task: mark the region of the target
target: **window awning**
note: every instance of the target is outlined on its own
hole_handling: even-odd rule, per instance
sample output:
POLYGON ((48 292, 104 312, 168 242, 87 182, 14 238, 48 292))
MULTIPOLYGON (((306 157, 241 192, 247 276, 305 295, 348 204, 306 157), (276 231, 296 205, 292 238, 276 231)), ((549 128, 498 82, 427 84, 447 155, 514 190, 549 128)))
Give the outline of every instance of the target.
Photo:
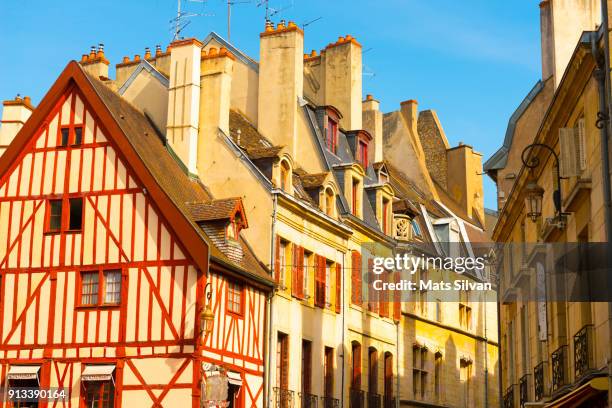
POLYGON ((608 386, 608 377, 597 377, 568 393, 556 400, 544 406, 547 408, 576 407, 588 401, 592 398, 606 391, 608 386))
POLYGON ((235 372, 229 371, 227 373, 228 379, 228 383, 233 385, 242 386, 242 379, 240 374, 235 372))
POLYGON ((112 379, 112 374, 115 369, 115 365, 87 365, 83 371, 81 375, 81 381, 107 381, 112 379))
POLYGON ((7 378, 12 380, 33 379, 37 379, 39 370, 40 370, 40 365, 15 365, 11 366, 7 374, 7 378))

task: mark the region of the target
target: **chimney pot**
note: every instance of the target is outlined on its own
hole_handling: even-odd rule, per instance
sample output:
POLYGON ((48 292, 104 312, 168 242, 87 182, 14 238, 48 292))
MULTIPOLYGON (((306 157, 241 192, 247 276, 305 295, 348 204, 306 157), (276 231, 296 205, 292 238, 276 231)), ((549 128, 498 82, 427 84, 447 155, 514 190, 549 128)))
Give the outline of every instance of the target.
POLYGON ((158 56, 162 54, 161 47, 160 45, 156 45, 156 56, 158 56))
POLYGON ((312 57, 316 57, 317 55, 317 51, 313 49, 311 52, 310 56, 312 57))
POLYGON ((123 63, 125 64, 130 62, 130 60, 128 56, 124 56, 122 60, 122 64, 123 63))
POLYGON ((366 99, 366 100, 370 101, 373 100, 373 96, 371 94, 367 94, 366 99))
POLYGON ((140 56, 139 54, 135 54, 134 57, 134 61, 140 61, 140 56))
POLYGON ((96 53, 95 46, 91 46, 89 57, 93 59, 94 58, 96 57, 96 53))
POLYGON ((217 53, 217 48, 215 47, 210 47, 208 55, 210 56, 217 55, 218 51, 217 53))
POLYGON ((145 53, 144 58, 148 60, 149 59, 151 58, 151 52, 149 47, 146 47, 145 49, 145 53))
POLYGON ((88 54, 83 54, 81 60, 81 62, 86 62, 88 59, 88 54))
POLYGON ((23 100, 25 102, 23 103, 30 104, 31 104, 31 98, 29 96, 25 96, 23 100))
POLYGON ((280 30, 285 28, 285 20, 281 20, 279 24, 277 26, 277 30, 280 30))

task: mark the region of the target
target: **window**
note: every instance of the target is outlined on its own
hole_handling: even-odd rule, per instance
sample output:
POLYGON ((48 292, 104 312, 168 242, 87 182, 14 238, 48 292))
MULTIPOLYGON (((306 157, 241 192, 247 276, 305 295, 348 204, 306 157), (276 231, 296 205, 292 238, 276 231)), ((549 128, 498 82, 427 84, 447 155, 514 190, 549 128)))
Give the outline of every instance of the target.
POLYGON ((312 364, 312 342, 307 340, 302 340, 302 365, 301 369, 302 387, 302 394, 311 394, 312 364))
POLYGON ((395 406, 392 405, 393 399, 393 356, 390 352, 386 352, 384 358, 384 392, 385 406, 388 407, 395 406))
POLYGON ((351 256, 352 266, 351 289, 351 300, 353 304, 360 305, 362 304, 361 294, 362 288, 361 258, 361 254, 356 251, 352 251, 351 256))
POLYGON ((81 198, 73 198, 69 200, 70 211, 69 218, 69 230, 73 231, 77 231, 82 229, 82 221, 83 199, 81 198))
POLYGON ((367 168, 368 164, 368 144, 367 142, 363 140, 359 140, 358 143, 357 157, 357 161, 361 163, 364 168, 367 168))
POLYGON ((62 200, 50 200, 48 203, 48 223, 47 232, 58 232, 61 230, 62 212, 62 200))
POLYGON ((89 271, 81 272, 80 277, 80 306, 94 306, 117 305, 121 302, 121 271, 117 270, 109 270, 101 271, 89 271))
POLYGON ((358 211, 358 205, 359 201, 358 197, 359 191, 359 180, 355 179, 353 179, 352 184, 352 192, 351 190, 352 197, 352 206, 351 210, 353 215, 358 216, 359 212, 358 211))
POLYGON ((330 308, 331 304, 331 276, 333 268, 333 263, 331 262, 326 262, 325 267, 325 306, 330 308))
POLYGON ((68 128, 62 128, 60 131, 61 140, 60 142, 60 146, 65 147, 68 145, 69 141, 69 133, 70 129, 68 128))
POLYGON ((286 290, 286 270, 288 263, 288 255, 289 243, 284 240, 280 240, 279 247, 278 276, 278 282, 281 290, 286 290))
POLYGON ((333 393, 333 377, 334 363, 333 359, 334 357, 333 348, 329 347, 325 347, 324 352, 324 397, 331 397, 333 393))
POLYGON ((442 355, 440 352, 436 352, 435 356, 434 375, 434 390, 436 398, 439 398, 441 393, 441 384, 442 362, 442 355))
POLYGON ((57 233, 65 231, 74 232, 81 231, 83 220, 83 199, 79 197, 80 198, 71 198, 67 200, 57 199, 47 201, 47 216, 45 233, 57 233), (63 223, 65 219, 66 224, 63 223))
POLYGON ((382 213, 382 225, 383 233, 388 234, 389 234, 390 204, 390 200, 385 198, 383 198, 382 213))
POLYGON ((368 381, 368 389, 369 393, 373 394, 377 394, 378 388, 378 371, 377 350, 371 346, 368 351, 368 372, 369 376, 368 381))
POLYGON ((326 307, 327 291, 326 275, 327 275, 326 259, 324 257, 317 255, 315 261, 316 266, 315 275, 315 305, 322 308, 326 307))
POLYGON ((83 381, 83 393, 82 397, 84 401, 85 407, 110 408, 114 407, 114 387, 112 381, 83 381))
POLYGON ((227 312, 242 315, 243 313, 243 288, 240 284, 232 282, 228 282, 227 291, 227 312))
POLYGON ((415 219, 411 219, 411 224, 414 236, 417 237, 421 237, 421 231, 420 227, 418 223, 415 219))
POLYGON ((325 189, 325 213, 330 216, 334 216, 335 202, 335 197, 334 193, 332 189, 328 187, 328 188, 325 189))
POLYGON ((328 117, 327 135, 326 140, 326 144, 328 148, 331 152, 336 153, 337 147, 337 141, 338 125, 336 121, 328 117))
POLYGON ((427 374, 426 366, 428 355, 428 351, 426 347, 416 344, 413 347, 413 393, 415 399, 424 399, 427 391, 427 374))
MULTIPOLYGON (((426 316, 427 314, 427 300, 428 294, 426 289, 421 289, 414 292, 416 299, 416 304, 418 311, 421 315, 426 316)), ((415 275, 416 282, 423 281, 427 281, 427 270, 417 270, 417 272, 415 275)))
POLYGON ((468 407, 472 405, 470 403, 471 399, 471 387, 472 367, 472 363, 471 359, 465 358, 460 358, 460 380, 464 385, 464 406, 468 407))
POLYGON ((353 341, 352 344, 352 369, 351 390, 361 390, 361 363, 362 365, 361 358, 361 345, 357 342, 353 341))
POLYGON ((62 127, 60 130, 60 139, 57 144, 61 147, 67 147, 70 145, 76 146, 82 144, 83 128, 82 126, 75 126, 73 127, 70 126, 66 127, 62 127))
POLYGON ((276 361, 276 386, 281 389, 288 390, 288 364, 289 352, 288 348, 289 344, 288 339, 288 335, 284 333, 278 332, 277 338, 276 361))
POLYGON ((291 180, 290 181, 291 174, 291 170, 289 165, 286 160, 283 160, 280 165, 280 185, 282 190, 288 192, 290 192, 291 180))
POLYGON ((76 127, 74 130, 74 145, 78 145, 82 144, 82 127, 76 127))
POLYGON ((471 330, 472 309, 468 305, 469 293, 466 291, 460 291, 459 315, 460 327, 466 330, 471 330))
POLYGON ((310 275, 312 259, 312 252, 304 251, 303 258, 303 280, 304 296, 307 300, 310 296, 309 284, 310 280, 309 279, 310 275))
MULTIPOLYGON (((39 382, 36 377, 32 378, 22 379, 12 378, 8 380, 8 384, 9 388, 17 389, 30 388, 40 388, 39 382)), ((38 402, 28 402, 16 401, 12 403, 13 404, 8 403, 4 406, 14 408, 38 408, 39 406, 38 402)), ((37 374, 34 375, 37 376, 37 374)))

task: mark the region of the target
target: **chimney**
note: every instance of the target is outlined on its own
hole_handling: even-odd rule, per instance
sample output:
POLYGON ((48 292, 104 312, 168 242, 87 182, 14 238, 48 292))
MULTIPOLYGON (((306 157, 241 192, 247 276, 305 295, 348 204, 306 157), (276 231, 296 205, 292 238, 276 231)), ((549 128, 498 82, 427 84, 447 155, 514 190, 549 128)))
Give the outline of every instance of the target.
POLYGON ((379 108, 379 101, 373 98, 372 95, 368 95, 362 104, 362 115, 363 129, 369 132, 372 137, 368 151, 368 160, 370 163, 381 162, 383 159, 383 115, 379 108))
POLYGON ((340 126, 346 130, 358 130, 362 128, 362 110, 361 106, 362 96, 362 47, 351 35, 345 37, 339 37, 338 41, 327 46, 324 51, 324 60, 325 104, 334 106, 340 111, 343 117, 340 121, 340 126))
POLYGON ((418 103, 415 99, 411 99, 400 103, 400 109, 402 116, 407 124, 414 138, 418 137, 417 129, 418 121, 418 103))
POLYGON ((18 94, 15 99, 3 101, 3 109, 0 130, 0 156, 1 156, 30 116, 34 108, 31 103, 30 97, 26 95, 23 99, 18 94))
POLYGON ((554 52, 553 48, 554 44, 553 37, 553 30, 552 23, 551 8, 549 0, 545 0, 540 3, 540 21, 541 43, 541 49, 542 79, 545 80, 553 75, 554 65, 554 52))
POLYGON ((168 112, 166 137, 169 145, 191 174, 197 174, 197 144, 199 121, 200 89, 200 62, 202 43, 196 39, 192 38, 173 42, 171 46, 171 57, 168 100, 168 112))
POLYGON ((215 138, 219 129, 229 136, 229 120, 231 96, 231 87, 234 57, 224 48, 218 50, 212 46, 207 52, 202 49, 201 58, 200 101, 199 120, 200 127, 198 141, 198 168, 202 171, 207 168, 206 162, 210 159, 205 155, 210 154, 210 138, 215 138))
POLYGON ((282 22, 275 28, 271 22, 266 22, 265 31, 260 34, 260 55, 258 97, 258 131, 270 139, 274 144, 287 146, 295 158, 298 148, 297 137, 297 123, 300 115, 298 101, 303 95, 303 31, 293 22, 289 22, 286 27, 282 22))
POLYGON ((80 64, 84 69, 86 71, 96 78, 103 79, 108 79, 109 69, 108 71, 109 61, 105 58, 104 51, 104 44, 100 43, 97 48, 97 50, 95 46, 92 46, 89 54, 83 54, 80 64))
POLYGON ((447 150, 447 182, 448 192, 451 196, 464 210, 468 216, 478 219, 484 223, 484 202, 482 172, 482 156, 479 152, 474 152, 472 147, 464 144, 460 142, 458 146, 447 150))

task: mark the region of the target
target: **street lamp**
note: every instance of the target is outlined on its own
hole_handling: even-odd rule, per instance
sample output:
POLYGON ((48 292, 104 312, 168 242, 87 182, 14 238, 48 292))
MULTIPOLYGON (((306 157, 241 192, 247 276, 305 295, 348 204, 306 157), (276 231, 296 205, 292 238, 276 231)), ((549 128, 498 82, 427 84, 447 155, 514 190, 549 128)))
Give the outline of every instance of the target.
POLYGON ((212 332, 214 320, 214 314, 211 308, 211 303, 212 291, 211 284, 210 282, 206 284, 204 291, 206 298, 206 304, 204 308, 200 314, 200 326, 201 334, 205 337, 212 332))
MULTIPOLYGON (((533 148, 538 147, 549 151, 555 160, 557 182, 555 191, 553 193, 553 200, 555 207, 555 217, 553 221, 562 229, 565 224, 565 219, 568 214, 562 211, 562 205, 561 201, 562 197, 561 188, 560 164, 558 155, 550 146, 540 143, 534 143, 525 147, 521 155, 521 159, 524 165, 530 169, 536 169, 540 164, 540 159, 536 156, 532 157, 528 160, 529 154, 533 148)), ((542 199, 545 191, 532 180, 526 187, 527 192, 526 203, 529 216, 534 223, 542 214, 542 199)))
POLYGON ((527 184, 526 188, 527 196, 526 194, 525 202, 528 213, 527 215, 531 218, 531 220, 535 223, 542 213, 542 204, 544 189, 538 185, 535 181, 531 181, 527 184))

